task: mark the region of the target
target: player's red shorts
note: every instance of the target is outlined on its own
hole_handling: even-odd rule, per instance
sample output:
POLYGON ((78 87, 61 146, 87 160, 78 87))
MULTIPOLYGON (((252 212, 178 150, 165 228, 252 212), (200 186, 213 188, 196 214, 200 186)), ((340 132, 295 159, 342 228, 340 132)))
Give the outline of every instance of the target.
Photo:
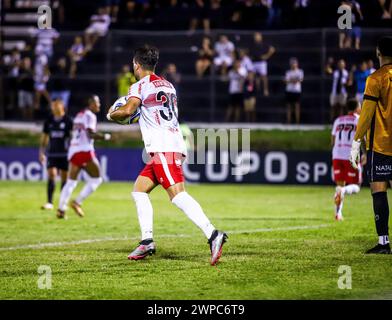
POLYGON ((96 157, 94 151, 89 151, 85 152, 78 152, 73 155, 70 160, 70 164, 71 163, 76 166, 81 167, 82 167, 86 166, 88 162, 92 161, 96 157))
POLYGON ((173 185, 184 181, 184 177, 182 168, 182 164, 184 157, 181 153, 169 152, 162 152, 150 154, 151 158, 139 175, 150 178, 154 183, 163 185, 161 186, 166 189, 173 185))
POLYGON ((339 181, 343 181, 347 184, 361 184, 362 182, 362 171, 360 166, 358 170, 357 170, 353 168, 349 160, 333 159, 333 166, 334 180, 335 182, 339 181))

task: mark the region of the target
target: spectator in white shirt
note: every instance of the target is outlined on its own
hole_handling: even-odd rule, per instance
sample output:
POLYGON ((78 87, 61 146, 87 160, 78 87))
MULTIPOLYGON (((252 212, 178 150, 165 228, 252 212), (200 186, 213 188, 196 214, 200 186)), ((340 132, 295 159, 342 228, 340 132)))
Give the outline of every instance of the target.
POLYGON ((228 108, 226 114, 226 122, 230 122, 233 117, 234 122, 239 122, 240 120, 244 97, 243 98, 244 86, 244 82, 247 75, 246 71, 241 66, 240 60, 235 60, 233 67, 230 71, 228 75, 229 79, 229 99, 230 99, 228 108))
POLYGON ((68 51, 68 55, 70 59, 70 77, 73 78, 76 76, 78 65, 82 60, 86 53, 82 38, 83 37, 77 36, 74 38, 74 42, 68 51))
POLYGON ((94 15, 90 18, 90 23, 89 27, 85 31, 85 36, 86 50, 89 51, 92 49, 99 37, 103 37, 107 34, 111 21, 111 19, 105 7, 98 8, 98 14, 94 15))
POLYGON ((253 62, 252 61, 248 54, 248 51, 245 49, 240 49, 239 52, 239 58, 241 62, 241 67, 246 70, 247 73, 252 72, 254 72, 253 62))
POLYGON ((349 73, 346 68, 346 64, 344 60, 340 59, 337 64, 337 69, 332 73, 333 79, 332 90, 330 96, 331 113, 330 115, 332 121, 338 116, 343 115, 344 111, 343 109, 346 104, 347 96, 347 91, 346 86, 348 85, 349 77, 349 73))
POLYGON ((32 36, 36 39, 35 50, 35 54, 38 55, 42 53, 46 55, 49 58, 51 58, 53 54, 53 46, 60 36, 60 34, 53 28, 49 29, 37 29, 33 32, 32 36))
POLYGON ((232 66, 234 57, 235 48, 234 44, 230 41, 226 35, 221 35, 218 42, 216 42, 214 48, 216 55, 214 59, 214 65, 220 69, 222 75, 226 75, 227 73, 228 68, 232 66))
POLYGON ((34 109, 37 110, 39 109, 42 95, 46 100, 49 106, 50 105, 51 99, 48 91, 47 90, 47 83, 49 80, 50 73, 48 65, 48 57, 44 53, 38 54, 35 59, 34 70, 34 88, 35 92, 34 109))
POLYGON ((290 69, 286 71, 285 77, 286 89, 286 94, 287 116, 287 124, 291 124, 292 114, 294 110, 296 124, 300 124, 300 119, 301 109, 300 102, 302 90, 302 82, 304 78, 304 74, 303 70, 299 68, 298 62, 297 58, 290 58, 290 69))

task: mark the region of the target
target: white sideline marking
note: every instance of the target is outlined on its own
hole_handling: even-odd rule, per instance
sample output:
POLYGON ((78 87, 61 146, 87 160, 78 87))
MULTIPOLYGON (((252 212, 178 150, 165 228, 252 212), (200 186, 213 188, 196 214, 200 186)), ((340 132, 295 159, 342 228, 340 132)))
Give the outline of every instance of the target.
MULTIPOLYGON (((11 251, 21 249, 40 249, 50 247, 58 247, 70 245, 74 245, 94 243, 98 242, 113 241, 138 240, 140 239, 137 237, 108 237, 92 239, 77 240, 73 241, 65 242, 55 242, 32 244, 21 245, 10 247, 0 247, 0 251, 11 251)), ((264 232, 283 231, 287 231, 304 230, 325 228, 331 226, 331 224, 322 224, 320 225, 300 226, 296 226, 276 228, 264 228, 249 230, 239 230, 225 231, 229 234, 236 234, 259 233, 264 232)), ((179 237, 184 238, 191 237, 194 235, 186 234, 164 234, 156 237, 159 238, 174 238, 179 237)))

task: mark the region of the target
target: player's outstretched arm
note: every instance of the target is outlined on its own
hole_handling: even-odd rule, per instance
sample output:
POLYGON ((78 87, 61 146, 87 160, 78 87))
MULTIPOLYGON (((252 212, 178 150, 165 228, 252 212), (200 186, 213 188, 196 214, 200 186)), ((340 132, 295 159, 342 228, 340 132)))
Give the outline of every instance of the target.
POLYGON ((91 129, 87 129, 88 131, 89 137, 95 140, 110 140, 111 138, 111 134, 109 133, 103 133, 95 132, 91 129))
POLYGON ((141 103, 140 99, 139 99, 135 97, 132 97, 127 101, 128 102, 113 112, 110 107, 107 115, 107 119, 110 121, 122 121, 124 120, 133 114, 134 114, 137 109, 140 105, 141 103))

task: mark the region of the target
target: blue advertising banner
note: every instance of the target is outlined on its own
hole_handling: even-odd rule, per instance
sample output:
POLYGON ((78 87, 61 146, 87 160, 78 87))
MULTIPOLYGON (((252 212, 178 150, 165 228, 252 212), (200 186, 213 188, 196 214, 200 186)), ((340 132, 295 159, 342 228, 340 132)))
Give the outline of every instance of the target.
MULTIPOLYGON (((46 179, 46 169, 38 160, 38 148, 20 148, 14 147, 6 148, 2 147, 0 150, 0 180, 21 180, 36 181, 46 179)), ((142 159, 142 150, 132 149, 97 149, 96 153, 101 165, 102 177, 107 181, 111 180, 116 181, 126 181, 135 180, 141 170, 144 166, 142 159)))
MULTIPOLYGON (((238 161, 232 161, 229 152, 223 151, 216 156, 208 150, 203 157, 205 164, 184 164, 184 173, 187 180, 191 182, 220 183, 282 184, 309 185, 333 185, 331 162, 331 154, 327 152, 270 151, 264 152, 253 151, 240 153, 235 157, 238 161)), ((19 180, 36 181, 46 179, 46 169, 38 161, 38 148, 25 148, 12 147, 8 148, 0 148, 0 180, 19 180)), ((134 181, 144 165, 141 149, 97 149, 97 155, 101 165, 103 178, 107 181, 134 181)))

